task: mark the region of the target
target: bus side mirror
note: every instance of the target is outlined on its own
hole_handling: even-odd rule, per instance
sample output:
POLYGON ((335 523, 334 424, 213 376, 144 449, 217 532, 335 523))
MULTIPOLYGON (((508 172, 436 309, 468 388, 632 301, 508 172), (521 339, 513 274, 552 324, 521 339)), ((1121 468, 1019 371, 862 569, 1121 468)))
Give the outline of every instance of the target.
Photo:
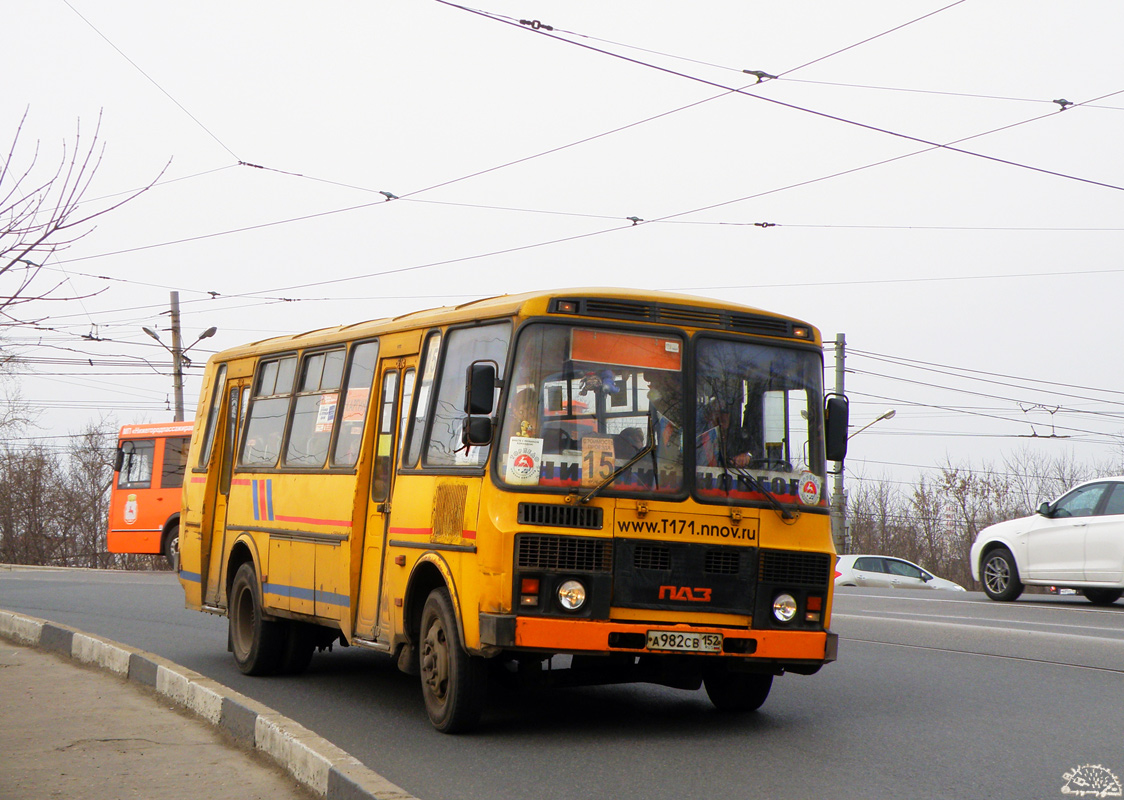
POLYGON ((486 416, 469 416, 465 421, 462 433, 462 443, 466 446, 487 446, 491 444, 493 433, 493 420, 486 416))
POLYGON ((114 472, 120 472, 124 462, 124 451, 119 447, 115 452, 114 463, 113 468, 114 472))
POLYGON ((490 415, 494 409, 494 398, 497 381, 497 368, 494 362, 481 361, 472 363, 469 367, 466 378, 465 401, 464 410, 470 415, 490 415))
POLYGON ((825 401, 825 433, 826 457, 828 461, 843 462, 847 449, 847 436, 849 420, 849 407, 847 398, 841 395, 829 395, 825 401))

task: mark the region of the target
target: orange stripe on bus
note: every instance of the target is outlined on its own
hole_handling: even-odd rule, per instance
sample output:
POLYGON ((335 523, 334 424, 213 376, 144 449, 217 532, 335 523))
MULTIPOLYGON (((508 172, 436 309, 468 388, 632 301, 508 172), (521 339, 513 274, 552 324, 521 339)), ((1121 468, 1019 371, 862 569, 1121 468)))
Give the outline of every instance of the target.
MULTIPOLYGON (((429 536, 433 534, 433 528, 408 528, 390 527, 389 532, 396 535, 423 536, 429 536)), ((476 539, 476 531, 468 530, 462 530, 460 536, 465 539, 476 539)))
POLYGON ((349 520, 336 520, 286 516, 275 514, 272 520, 277 521, 322 526, 344 527, 351 528, 353 523, 349 520))

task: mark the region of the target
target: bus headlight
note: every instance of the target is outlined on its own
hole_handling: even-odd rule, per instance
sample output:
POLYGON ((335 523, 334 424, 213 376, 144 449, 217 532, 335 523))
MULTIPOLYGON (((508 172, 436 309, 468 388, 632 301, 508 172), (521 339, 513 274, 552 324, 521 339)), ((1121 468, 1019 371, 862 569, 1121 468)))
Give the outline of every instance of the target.
POLYGON ((580 608, 586 602, 586 589, 578 580, 567 580, 558 587, 557 594, 558 599, 563 608, 570 611, 574 611, 580 608))
POLYGON ((782 593, 775 597, 772 608, 774 616, 779 622, 787 624, 792 621, 796 614, 797 610, 797 604, 795 598, 791 595, 787 593, 782 593))

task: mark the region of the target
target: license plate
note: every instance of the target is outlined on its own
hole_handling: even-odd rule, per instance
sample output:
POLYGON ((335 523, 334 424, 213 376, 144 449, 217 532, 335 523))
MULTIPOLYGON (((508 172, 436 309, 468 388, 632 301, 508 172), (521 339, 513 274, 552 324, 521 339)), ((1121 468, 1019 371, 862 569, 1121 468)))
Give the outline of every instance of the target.
POLYGON ((651 650, 679 651, 690 652, 721 652, 723 638, 720 634, 710 633, 694 633, 674 631, 648 630, 647 635, 647 648, 651 650))

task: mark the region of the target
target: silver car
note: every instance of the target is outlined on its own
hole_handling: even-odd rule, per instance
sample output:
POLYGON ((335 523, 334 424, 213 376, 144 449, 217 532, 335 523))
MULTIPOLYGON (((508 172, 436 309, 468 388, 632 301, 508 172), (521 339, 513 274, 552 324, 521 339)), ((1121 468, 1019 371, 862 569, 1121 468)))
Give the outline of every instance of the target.
POLYGON ((953 582, 936 576, 910 561, 890 556, 862 555, 851 555, 838 556, 835 571, 835 586, 855 586, 885 588, 923 589, 921 590, 938 589, 956 591, 965 591, 964 587, 953 582))

